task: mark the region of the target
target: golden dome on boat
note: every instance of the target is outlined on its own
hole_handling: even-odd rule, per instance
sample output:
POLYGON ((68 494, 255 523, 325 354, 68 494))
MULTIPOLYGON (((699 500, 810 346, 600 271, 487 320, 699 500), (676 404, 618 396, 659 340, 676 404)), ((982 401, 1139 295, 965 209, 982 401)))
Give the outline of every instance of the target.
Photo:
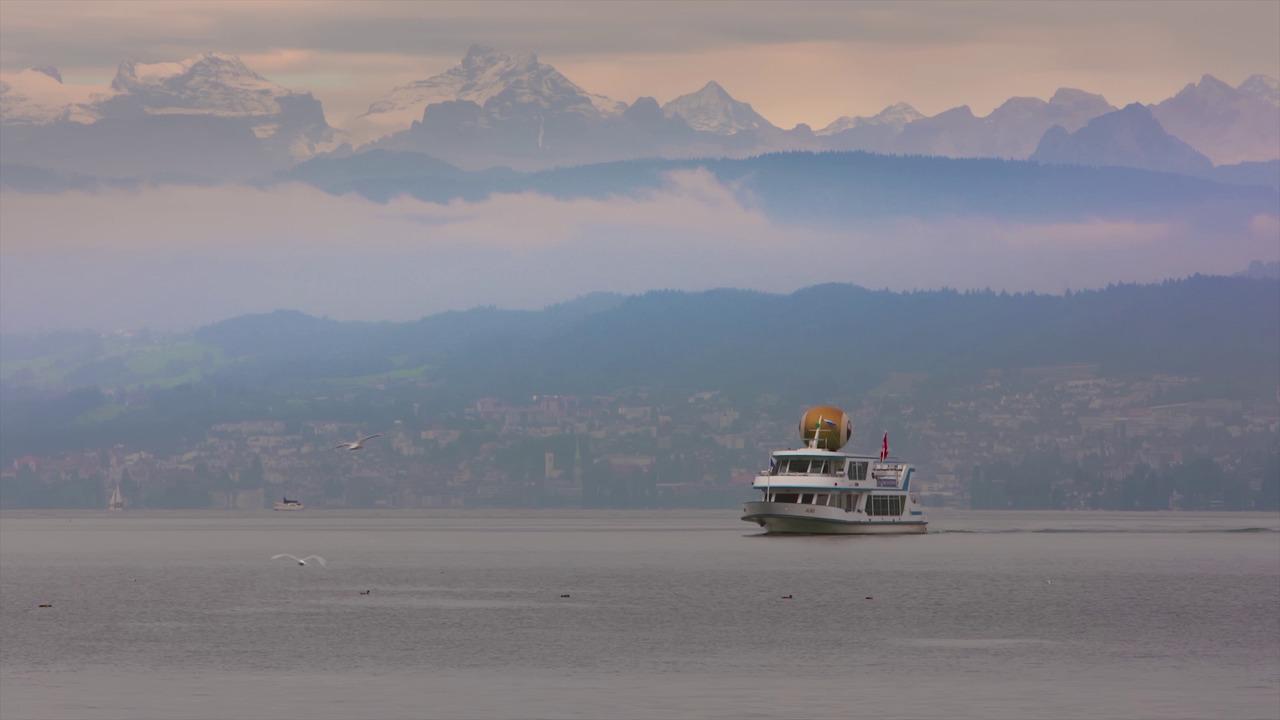
POLYGON ((835 451, 843 447, 852 438, 853 428, 852 421, 842 409, 830 405, 811 407, 804 412, 799 424, 800 434, 806 445, 826 450, 835 451))

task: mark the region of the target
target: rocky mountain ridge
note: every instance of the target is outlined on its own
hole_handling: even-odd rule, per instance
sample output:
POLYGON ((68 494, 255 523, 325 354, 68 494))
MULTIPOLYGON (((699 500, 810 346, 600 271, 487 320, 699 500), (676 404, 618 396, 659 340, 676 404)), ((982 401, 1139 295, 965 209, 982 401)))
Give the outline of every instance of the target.
MULTIPOLYGON (((644 96, 629 104, 587 91, 532 53, 509 53, 476 44, 454 67, 425 79, 395 87, 355 120, 351 136, 328 124, 319 99, 275 84, 235 56, 211 52, 174 62, 123 62, 109 88, 64 85, 56 68, 30 69, 0 76, 0 120, 8 130, 0 143, 0 158, 6 165, 109 178, 231 180, 259 177, 320 154, 347 151, 348 138, 375 137, 366 147, 428 154, 467 169, 503 166, 524 170, 642 158, 742 157, 786 150, 858 150, 885 154, 1022 159, 1061 162, 1076 156, 1054 145, 1117 109, 1099 95, 1061 87, 1048 100, 1016 96, 982 117, 964 105, 927 117, 905 103, 896 103, 871 117, 842 117, 816 132, 806 125, 782 130, 715 81, 663 104, 644 96)), ((1280 159, 1280 90, 1274 78, 1254 74, 1235 88, 1208 75, 1150 109, 1151 119, 1166 133, 1218 165, 1280 159)), ((1161 164, 1128 153, 1112 161, 1150 169, 1161 164)), ((1168 167, 1203 167, 1199 161, 1168 167)))

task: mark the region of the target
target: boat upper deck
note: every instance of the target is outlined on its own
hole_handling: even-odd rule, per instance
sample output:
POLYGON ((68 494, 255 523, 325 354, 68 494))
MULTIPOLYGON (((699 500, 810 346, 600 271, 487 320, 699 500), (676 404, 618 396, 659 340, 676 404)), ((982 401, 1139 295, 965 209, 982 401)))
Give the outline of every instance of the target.
POLYGON ((909 491, 913 469, 910 465, 892 458, 882 461, 876 456, 828 451, 809 448, 773 452, 771 456, 769 469, 756 477, 752 486, 758 489, 791 487, 800 488, 830 488, 854 491, 909 491))

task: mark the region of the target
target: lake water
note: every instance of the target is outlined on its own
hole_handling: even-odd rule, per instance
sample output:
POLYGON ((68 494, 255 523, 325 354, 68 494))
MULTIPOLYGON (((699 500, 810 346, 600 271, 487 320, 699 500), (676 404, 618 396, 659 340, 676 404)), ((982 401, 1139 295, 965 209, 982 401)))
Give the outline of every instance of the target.
POLYGON ((308 510, 300 513, 7 513, 0 515, 0 718, 31 718, 818 718, 1280 718, 1280 517, 1274 514, 931 512, 931 534, 899 537, 767 537, 725 512, 345 512, 308 510), (324 555, 328 567, 269 560, 281 552, 324 555))

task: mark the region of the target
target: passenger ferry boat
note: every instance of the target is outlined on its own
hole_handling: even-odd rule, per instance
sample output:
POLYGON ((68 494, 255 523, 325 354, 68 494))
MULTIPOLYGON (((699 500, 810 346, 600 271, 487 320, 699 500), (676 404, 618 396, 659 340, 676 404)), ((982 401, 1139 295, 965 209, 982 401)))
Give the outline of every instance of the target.
POLYGON ((273 510, 278 511, 296 511, 303 510, 304 506, 302 502, 298 500, 291 500, 284 496, 281 501, 276 501, 273 505, 273 510))
POLYGON ((888 456, 888 436, 884 437, 880 456, 840 452, 852 435, 852 422, 840 408, 823 406, 809 409, 801 419, 800 430, 806 445, 801 449, 776 451, 771 454, 769 469, 755 478, 753 488, 762 492, 762 500, 744 503, 742 520, 756 523, 770 533, 832 534, 906 534, 927 532, 927 518, 912 486, 914 467, 888 456))

